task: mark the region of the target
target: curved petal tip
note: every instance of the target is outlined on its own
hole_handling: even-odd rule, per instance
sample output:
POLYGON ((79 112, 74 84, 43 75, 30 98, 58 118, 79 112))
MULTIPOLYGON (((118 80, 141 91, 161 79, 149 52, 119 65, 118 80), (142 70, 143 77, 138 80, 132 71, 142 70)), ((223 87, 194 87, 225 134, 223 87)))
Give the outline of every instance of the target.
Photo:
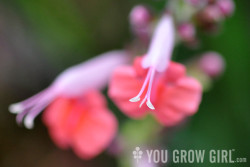
POLYGON ((8 109, 10 113, 17 114, 22 112, 23 110, 23 106, 20 104, 11 104, 8 109))

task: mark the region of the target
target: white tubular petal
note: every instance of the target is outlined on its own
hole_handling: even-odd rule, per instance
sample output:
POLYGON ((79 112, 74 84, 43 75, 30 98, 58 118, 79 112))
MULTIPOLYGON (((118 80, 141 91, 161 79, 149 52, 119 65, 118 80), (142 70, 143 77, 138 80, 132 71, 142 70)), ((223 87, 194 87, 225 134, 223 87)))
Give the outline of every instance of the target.
POLYGON ((78 96, 82 94, 82 92, 88 91, 90 89, 100 89, 104 88, 107 84, 115 68, 128 62, 129 62, 129 55, 124 51, 111 51, 106 53, 105 53, 98 56, 94 58, 84 62, 78 65, 76 65, 67 69, 57 77, 53 84, 55 91, 67 96, 72 96, 70 97, 78 96))
POLYGON ((132 102, 136 102, 140 101, 140 97, 136 96, 136 97, 130 99, 129 101, 132 102))
POLYGON ((23 109, 22 105, 18 103, 19 104, 11 104, 9 107, 9 112, 15 114, 21 113, 23 110, 23 109))
POLYGON ((142 65, 144 68, 155 67, 156 71, 161 72, 163 72, 167 67, 172 55, 172 52, 174 45, 175 36, 174 23, 171 15, 167 14, 166 14, 164 15, 163 15, 155 29, 150 45, 150 46, 145 58, 143 60, 142 65))
POLYGON ((149 108, 153 110, 155 110, 155 108, 152 104, 150 100, 149 99, 146 103, 149 108))
POLYGON ((34 119, 32 117, 26 116, 24 120, 24 124, 27 129, 32 129, 34 126, 34 119))

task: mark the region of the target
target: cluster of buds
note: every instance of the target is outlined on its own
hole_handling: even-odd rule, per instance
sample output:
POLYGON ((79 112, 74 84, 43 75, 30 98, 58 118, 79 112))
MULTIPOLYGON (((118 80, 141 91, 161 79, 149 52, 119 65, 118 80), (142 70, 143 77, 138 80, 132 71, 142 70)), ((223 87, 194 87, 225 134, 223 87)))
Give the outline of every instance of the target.
MULTIPOLYGON (((171 13, 174 18, 176 30, 177 42, 180 41, 192 47, 197 45, 199 41, 196 36, 196 29, 197 27, 209 32, 216 32, 221 22, 226 18, 232 15, 234 11, 235 6, 233 0, 174 0, 169 2, 167 10, 172 12, 171 13)), ((132 31, 139 40, 143 43, 147 45, 149 44, 155 25, 156 20, 154 16, 152 11, 149 7, 142 5, 137 5, 131 10, 129 18, 130 26, 132 31)))
POLYGON ((196 17, 197 24, 204 29, 209 31, 213 31, 217 30, 219 24, 226 18, 232 15, 234 11, 234 4, 233 0, 207 0, 207 4, 197 13, 195 17, 196 17))
POLYGON ((215 32, 218 30, 219 26, 222 22, 224 20, 228 17, 229 17, 233 14, 235 6, 233 0, 178 0, 174 1, 170 1, 171 7, 170 9, 173 11, 176 19, 177 29, 178 34, 180 41, 181 41, 190 46, 192 46, 198 42, 196 35, 196 26, 200 28, 205 31, 211 32, 215 32))

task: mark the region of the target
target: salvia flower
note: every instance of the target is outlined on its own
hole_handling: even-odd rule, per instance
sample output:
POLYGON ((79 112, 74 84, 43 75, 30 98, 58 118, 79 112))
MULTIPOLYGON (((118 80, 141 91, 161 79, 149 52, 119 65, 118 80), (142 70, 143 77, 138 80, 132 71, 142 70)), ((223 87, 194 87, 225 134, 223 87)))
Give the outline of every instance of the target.
POLYGON ((47 125, 50 135, 57 146, 64 149, 71 147, 78 156, 83 159, 88 159, 92 158, 98 154, 106 148, 110 143, 114 137, 116 133, 117 127, 117 121, 114 115, 107 108, 105 98, 99 91, 95 90, 88 90, 80 96, 76 98, 60 97, 56 98, 49 107, 45 111, 43 115, 43 122, 47 125))
POLYGON ((155 74, 155 72, 161 72, 165 71, 168 65, 172 52, 174 45, 174 30, 173 21, 171 16, 166 14, 161 19, 159 23, 153 36, 153 38, 148 51, 142 62, 142 67, 146 69, 149 69, 146 77, 142 87, 139 93, 134 98, 130 99, 131 102, 135 102, 140 101, 140 98, 142 94, 145 90, 148 83, 148 87, 147 92, 145 96, 140 105, 141 106, 146 101, 147 106, 151 109, 155 109, 150 100, 151 94, 152 85, 154 80, 155 74))
POLYGON ((88 61, 70 68, 61 73, 49 87, 37 94, 21 102, 14 104, 10 105, 9 109, 11 113, 17 114, 17 122, 21 123, 24 118, 24 125, 29 129, 33 127, 33 122, 36 116, 53 101, 57 98, 60 97, 74 98, 80 96, 85 92, 91 89, 98 90, 104 87, 107 83, 109 79, 111 73, 115 67, 122 64, 126 62, 128 58, 124 51, 112 51, 101 55, 88 61))
POLYGON ((186 76, 185 67, 179 63, 175 63, 170 61, 174 44, 174 38, 175 34, 174 29, 174 24, 171 15, 165 14, 161 19, 157 26, 148 51, 145 56, 136 58, 134 62, 134 66, 122 66, 116 69, 111 80, 109 87, 109 95, 121 110, 129 116, 136 118, 142 118, 146 113, 147 107, 142 105, 145 101, 149 108, 154 111, 150 112, 154 115, 159 122, 167 126, 174 125, 182 120, 187 115, 191 115, 197 111, 201 98, 201 92, 202 92, 200 83, 195 79, 186 76), (136 103, 129 103, 132 102, 137 102, 141 100, 141 97, 144 97, 139 108, 136 103), (135 97, 131 99, 135 94, 137 94, 135 97))

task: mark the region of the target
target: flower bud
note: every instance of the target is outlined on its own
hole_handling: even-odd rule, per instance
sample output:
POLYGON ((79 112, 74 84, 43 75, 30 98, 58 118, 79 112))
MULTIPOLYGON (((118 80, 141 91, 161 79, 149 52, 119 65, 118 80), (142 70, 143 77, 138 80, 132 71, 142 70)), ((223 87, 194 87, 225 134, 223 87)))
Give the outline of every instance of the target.
POLYGON ((146 7, 142 5, 137 5, 139 6, 135 6, 130 13, 130 24, 135 27, 140 28, 144 27, 148 25, 151 19, 151 15, 149 11, 146 7))
POLYGON ((199 66, 203 72, 205 72, 208 76, 212 77, 216 77, 220 75, 224 71, 225 65, 224 59, 223 59, 221 55, 215 52, 208 52, 204 54, 203 54, 200 60, 199 61, 199 66))
POLYGON ((222 14, 227 17, 232 15, 232 14, 234 11, 235 6, 233 1, 231 0, 218 0, 217 5, 219 8, 222 14))
POLYGON ((195 38, 196 31, 193 25, 189 23, 182 23, 184 24, 180 24, 178 27, 178 33, 182 40, 186 42, 190 42, 194 40, 195 38))
POLYGON ((203 15, 203 19, 208 22, 213 22, 220 21, 222 19, 222 15, 219 8, 215 5, 210 5, 204 9, 202 13, 203 15))
POLYGON ((218 27, 218 23, 224 19, 224 17, 219 8, 217 5, 209 5, 206 7, 198 13, 196 17, 198 25, 204 29, 208 31, 212 32, 216 31, 218 27))

